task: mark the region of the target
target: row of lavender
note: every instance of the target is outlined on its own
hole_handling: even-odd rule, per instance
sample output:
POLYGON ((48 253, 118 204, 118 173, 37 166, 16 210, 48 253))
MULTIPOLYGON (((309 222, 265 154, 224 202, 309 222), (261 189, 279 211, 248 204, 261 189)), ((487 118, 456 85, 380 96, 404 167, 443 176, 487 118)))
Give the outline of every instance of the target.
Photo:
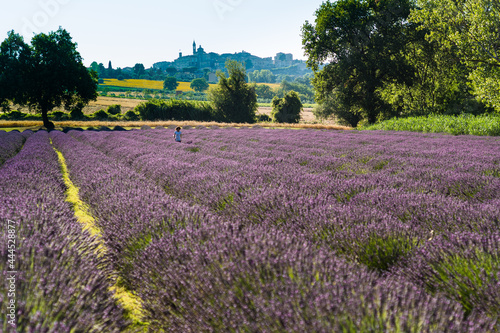
POLYGON ((7 160, 13 156, 19 151, 20 151, 27 137, 28 137, 34 132, 30 131, 25 131, 22 133, 17 132, 19 131, 14 131, 10 132, 0 131, 0 166, 7 160))
POLYGON ((299 331, 307 328, 322 331, 341 328, 391 331, 396 326, 403 330, 485 330, 481 322, 496 318, 500 312, 499 277, 500 242, 498 228, 500 194, 498 141, 490 138, 456 137, 433 135, 292 131, 238 130, 184 131, 189 143, 173 143, 166 131, 134 131, 123 133, 69 133, 81 143, 61 135, 59 145, 74 153, 74 173, 80 187, 89 182, 99 184, 88 187, 88 201, 100 215, 100 199, 118 203, 102 217, 104 228, 119 228, 108 241, 134 245, 133 251, 116 248, 116 262, 127 256, 126 281, 145 301, 153 325, 182 330, 219 329, 241 325, 244 329, 299 331), (176 210, 155 208, 148 217, 140 211, 166 193, 180 201, 181 212, 190 204, 206 218, 188 218, 156 233, 155 215, 162 216, 176 210), (104 167, 117 170, 112 179, 99 177, 104 167), (465 322, 456 311, 464 311, 468 318, 465 322), (146 183, 148 191, 140 193, 146 183), (126 231, 119 226, 127 222, 126 231), (138 239, 130 244, 129 237, 138 239))
POLYGON ((65 200, 65 187, 62 177, 57 155, 50 144, 48 134, 44 132, 33 133, 25 130, 22 135, 15 132, 1 136, 0 146, 6 147, 5 142, 17 142, 11 153, 21 148, 20 136, 27 139, 22 150, 0 166, 0 216, 2 220, 2 236, 0 240, 0 267, 3 279, 0 285, 0 303, 2 307, 0 318, 0 332, 120 332, 127 326, 121 309, 115 304, 113 296, 108 290, 111 285, 106 267, 103 262, 95 257, 96 244, 93 238, 80 227, 69 204, 65 200), (6 284, 7 277, 11 278, 6 284))

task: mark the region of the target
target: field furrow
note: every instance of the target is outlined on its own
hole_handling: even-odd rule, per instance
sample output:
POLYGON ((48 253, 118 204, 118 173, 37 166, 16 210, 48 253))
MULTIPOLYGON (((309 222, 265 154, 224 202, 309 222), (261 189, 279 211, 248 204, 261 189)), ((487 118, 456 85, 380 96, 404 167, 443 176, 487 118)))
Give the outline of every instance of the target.
MULTIPOLYGON (((56 149, 54 149, 57 153, 62 172, 62 174, 66 188, 66 200, 72 205, 75 216, 81 225, 83 230, 87 231, 94 237, 97 244, 94 255, 106 262, 108 249, 102 238, 102 230, 96 225, 94 217, 89 213, 87 204, 82 201, 79 196, 79 190, 72 182, 68 171, 66 161, 62 153, 56 149)), ((112 293, 119 304, 125 311, 125 317, 132 321, 129 330, 136 332, 143 328, 147 328, 147 323, 142 322, 143 313, 141 300, 122 286, 120 278, 116 279, 116 272, 112 271, 108 271, 110 281, 115 281, 109 287, 109 291, 112 293)))
POLYGON ((133 291, 133 284, 130 275, 134 270, 137 263, 143 260, 141 256, 143 249, 155 240, 160 239, 164 235, 186 227, 191 223, 195 227, 203 221, 215 219, 202 208, 197 208, 168 195, 154 183, 123 164, 104 155, 92 147, 82 143, 63 133, 53 132, 51 137, 56 148, 64 155, 69 176, 79 191, 80 198, 88 205, 88 210, 95 219, 95 223, 102 232, 102 239, 107 250, 106 255, 119 277, 119 286, 133 291))

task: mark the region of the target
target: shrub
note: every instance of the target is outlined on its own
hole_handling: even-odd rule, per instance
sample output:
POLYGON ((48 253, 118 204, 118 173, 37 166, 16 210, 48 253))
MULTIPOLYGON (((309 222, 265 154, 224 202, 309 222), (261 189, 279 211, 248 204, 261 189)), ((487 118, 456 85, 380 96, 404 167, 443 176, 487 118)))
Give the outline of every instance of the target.
POLYGON ((474 116, 474 115, 463 114, 458 116, 437 115, 433 115, 417 117, 395 118, 370 126, 363 128, 369 130, 385 130, 402 131, 429 132, 438 133, 442 132, 454 135, 472 135, 495 136, 500 136, 500 116, 488 115, 487 114, 474 116))
POLYGON ((461 303, 466 313, 470 313, 475 309, 489 314, 496 317, 500 314, 500 290, 498 286, 500 282, 500 234, 481 235, 474 233, 465 232, 461 233, 443 235, 416 252, 406 263, 402 264, 402 268, 399 273, 418 285, 422 285, 432 293, 441 293, 461 303))
POLYGON ((0 119, 13 120, 24 120, 27 115, 24 113, 17 110, 15 110, 0 116, 0 119))
POLYGON ((197 92, 202 92, 208 89, 209 87, 209 85, 205 78, 197 78, 192 81, 190 85, 190 88, 197 92))
POLYGON ((273 120, 266 114, 258 114, 256 117, 256 121, 259 122, 270 122, 273 120))
POLYGON ((139 115, 135 112, 132 110, 130 110, 125 113, 124 117, 126 120, 133 121, 139 120, 139 115))
POLYGON ((69 118, 72 119, 81 119, 85 118, 85 116, 82 110, 83 110, 84 104, 82 103, 77 103, 71 111, 70 114, 69 118))
POLYGON ((9 120, 39 120, 41 119, 41 115, 37 114, 29 114, 16 110, 0 115, 0 119, 9 120))
POLYGON ((121 105, 115 104, 114 105, 110 105, 107 110, 107 114, 108 113, 112 115, 117 115, 121 113, 121 105))
POLYGON ((101 109, 92 114, 92 117, 96 119, 105 119, 109 118, 110 115, 105 111, 101 109))
POLYGON ((273 122, 286 123, 298 123, 300 119, 300 113, 303 108, 299 95, 294 91, 290 91, 282 98, 274 97, 272 103, 273 111, 272 109, 271 116, 273 122))
POLYGON ((139 113, 142 120, 169 120, 173 119, 178 120, 188 120, 209 121, 214 120, 213 110, 208 103, 198 102, 193 102, 182 100, 170 100, 166 101, 162 100, 149 100, 151 101, 144 102, 138 105, 134 110, 139 113))
POLYGON ((360 113, 353 109, 350 109, 341 103, 336 93, 334 92, 326 97, 315 109, 314 107, 313 113, 317 119, 324 120, 333 117, 337 121, 339 125, 343 125, 347 126, 356 127, 362 119, 360 113))
POLYGON ((69 118, 67 113, 60 111, 55 111, 50 114, 50 115, 53 120, 62 120, 67 119, 69 118))

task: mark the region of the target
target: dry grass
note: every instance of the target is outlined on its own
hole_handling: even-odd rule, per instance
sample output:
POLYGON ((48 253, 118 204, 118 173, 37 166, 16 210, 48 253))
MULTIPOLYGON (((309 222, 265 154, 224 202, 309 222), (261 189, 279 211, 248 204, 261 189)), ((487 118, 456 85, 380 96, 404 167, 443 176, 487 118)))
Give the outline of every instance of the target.
POLYGON ((146 101, 147 100, 137 99, 131 99, 115 97, 98 96, 96 101, 90 101, 89 106, 99 105, 100 106, 106 106, 114 105, 116 104, 121 105, 122 108, 134 108, 139 104, 146 101))
POLYGON ((91 114, 101 109, 105 110, 111 105, 117 104, 121 106, 122 113, 126 113, 127 111, 132 110, 140 103, 146 101, 142 99, 134 99, 114 97, 98 96, 96 101, 92 101, 86 106, 82 110, 84 114, 91 114))
MULTIPOLYGON (((201 126, 208 127, 212 126, 241 128, 242 127, 253 127, 257 126, 269 128, 311 129, 344 130, 349 130, 353 128, 338 125, 318 124, 281 124, 259 123, 252 124, 240 123, 226 123, 210 122, 188 121, 111 121, 58 121, 54 122, 57 128, 61 129, 65 127, 78 127, 85 128, 92 127, 97 128, 103 126, 111 128, 115 127, 115 126, 139 128, 145 125, 153 128, 158 127, 179 126, 183 127, 188 126, 194 127, 201 126)), ((35 130, 41 128, 43 124, 41 121, 8 121, 2 120, 0 123, 0 128, 18 128, 35 130)))

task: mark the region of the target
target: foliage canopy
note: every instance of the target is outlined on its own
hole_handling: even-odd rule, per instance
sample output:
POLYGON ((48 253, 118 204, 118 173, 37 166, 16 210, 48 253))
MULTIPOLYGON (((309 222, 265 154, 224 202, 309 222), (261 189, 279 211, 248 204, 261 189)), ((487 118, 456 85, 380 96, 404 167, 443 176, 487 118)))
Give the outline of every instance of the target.
POLYGON ((55 126, 48 120, 47 113, 55 107, 64 105, 67 110, 76 106, 80 107, 97 98, 97 73, 89 70, 84 66, 80 55, 68 32, 60 27, 57 31, 47 34, 41 33, 33 37, 30 45, 26 44, 21 36, 11 31, 0 46, 0 102, 10 100, 21 105, 26 105, 41 113, 44 124, 47 129, 51 129, 55 126))
POLYGON ((257 107, 257 99, 255 91, 246 81, 247 74, 244 65, 234 60, 227 60, 225 66, 229 74, 229 78, 221 71, 216 72, 220 82, 214 88, 210 89, 208 95, 222 121, 228 122, 247 123, 254 123, 257 107))
POLYGON ((317 10, 314 24, 306 22, 301 30, 304 48, 309 58, 307 65, 315 71, 313 82, 319 107, 314 111, 318 117, 327 118, 333 114, 339 121, 355 126, 361 121, 371 123, 397 116, 415 116, 429 114, 481 114, 494 109, 500 113, 500 2, 491 0, 403 0, 340 0, 335 2, 327 1, 317 10))
POLYGON ((302 104, 299 97, 298 93, 294 91, 290 91, 282 98, 274 97, 272 103, 272 108, 271 117, 273 122, 284 123, 298 123, 300 120, 300 114, 303 108, 302 104))
POLYGON ((190 88, 197 92, 202 92, 208 89, 209 87, 209 85, 205 78, 197 78, 193 80, 190 85, 190 88))
POLYGON ((415 22, 420 23, 427 32, 427 39, 436 43, 443 49, 452 52, 458 56, 461 62, 468 67, 468 78, 474 95, 480 101, 500 112, 500 2, 496 0, 465 0, 461 1, 449 0, 418 0, 418 10, 414 10, 410 18, 415 22))
POLYGON ((177 81, 176 77, 170 76, 164 80, 163 87, 166 91, 167 90, 171 91, 176 90, 179 84, 177 81))
POLYGON ((306 22, 302 29, 302 39, 305 51, 308 56, 307 65, 315 71, 315 76, 312 82, 315 88, 318 102, 322 103, 334 94, 339 103, 350 113, 354 114, 354 127, 360 119, 373 123, 390 112, 390 106, 377 94, 377 90, 384 86, 385 82, 408 82, 412 78, 410 66, 405 62, 403 54, 409 39, 413 38, 416 27, 407 20, 412 6, 412 0, 340 0, 335 2, 325 1, 316 12, 315 24, 306 22), (321 65, 326 61, 330 63, 320 69, 321 65))

